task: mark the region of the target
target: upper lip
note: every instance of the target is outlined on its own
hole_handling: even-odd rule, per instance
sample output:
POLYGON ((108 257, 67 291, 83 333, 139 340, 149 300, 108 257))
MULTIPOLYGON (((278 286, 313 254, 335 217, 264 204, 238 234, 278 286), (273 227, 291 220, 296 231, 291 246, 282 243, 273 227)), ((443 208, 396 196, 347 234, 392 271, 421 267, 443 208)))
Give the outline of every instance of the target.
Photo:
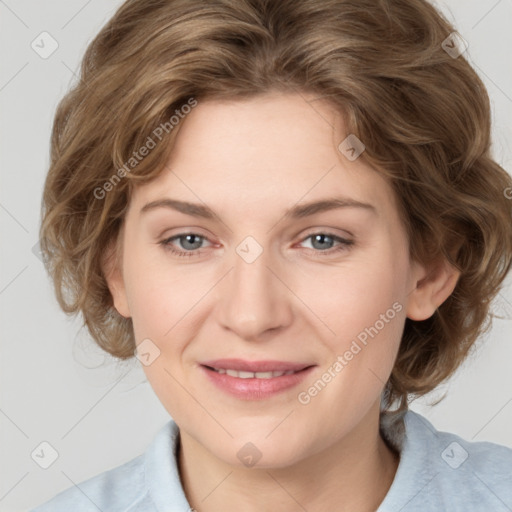
POLYGON ((233 359, 222 359, 206 361, 201 363, 202 365, 217 369, 229 369, 237 371, 257 372, 280 371, 292 371, 296 372, 314 365, 305 363, 298 363, 272 360, 252 361, 231 358, 233 359))

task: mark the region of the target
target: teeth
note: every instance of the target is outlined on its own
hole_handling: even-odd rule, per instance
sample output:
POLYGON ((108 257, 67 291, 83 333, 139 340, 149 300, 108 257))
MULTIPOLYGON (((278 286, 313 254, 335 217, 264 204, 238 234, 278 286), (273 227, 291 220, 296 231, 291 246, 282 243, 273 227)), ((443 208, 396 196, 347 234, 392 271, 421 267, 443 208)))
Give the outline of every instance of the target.
MULTIPOLYGON (((273 377, 274 375, 272 374, 275 373, 270 371, 268 372, 257 372, 254 374, 256 378, 264 379, 268 379, 273 377)), ((279 376, 280 375, 276 375, 274 376, 279 376)), ((276 373, 278 373, 277 371, 276 373)))
POLYGON ((230 369, 218 369, 214 368, 215 371, 221 374, 227 374, 228 376, 245 379, 254 378, 264 379, 268 379, 278 377, 285 375, 289 375, 295 373, 294 371, 278 371, 258 372, 238 371, 230 369))

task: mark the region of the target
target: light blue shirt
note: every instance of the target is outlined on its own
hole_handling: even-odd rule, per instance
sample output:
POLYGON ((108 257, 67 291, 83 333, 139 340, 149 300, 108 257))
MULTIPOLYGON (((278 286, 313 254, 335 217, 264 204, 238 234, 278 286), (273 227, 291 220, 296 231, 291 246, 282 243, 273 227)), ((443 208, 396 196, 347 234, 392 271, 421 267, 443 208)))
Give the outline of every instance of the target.
MULTIPOLYGON (((394 442, 400 452, 400 462, 392 485, 377 512, 512 512, 512 449, 488 442, 468 442, 453 434, 438 431, 421 415, 408 410, 404 418, 405 436, 396 438, 394 442)), ((179 434, 178 426, 171 420, 159 432, 145 453, 120 466, 100 474, 62 492, 31 512, 188 512, 192 510, 186 498, 180 482, 176 457, 179 434)), ((391 439, 395 434, 383 433, 391 439)))

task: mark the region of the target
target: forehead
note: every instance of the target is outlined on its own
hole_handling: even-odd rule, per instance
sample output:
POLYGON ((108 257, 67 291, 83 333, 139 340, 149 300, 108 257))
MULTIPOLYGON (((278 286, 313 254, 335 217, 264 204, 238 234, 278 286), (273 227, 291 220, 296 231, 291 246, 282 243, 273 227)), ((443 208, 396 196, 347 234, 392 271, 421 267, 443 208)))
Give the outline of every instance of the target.
POLYGON ((229 207, 234 214, 243 214, 255 209, 262 215, 262 204, 270 211, 274 208, 282 210, 300 202, 308 202, 334 195, 345 196, 357 201, 372 203, 383 209, 394 207, 391 187, 382 175, 361 158, 351 161, 337 148, 348 135, 341 114, 332 104, 309 95, 276 93, 244 100, 228 101, 210 100, 201 102, 182 120, 171 157, 161 175, 150 183, 137 187, 132 198, 133 207, 139 209, 147 203, 167 196, 195 202, 205 202, 214 209, 224 210, 229 207))

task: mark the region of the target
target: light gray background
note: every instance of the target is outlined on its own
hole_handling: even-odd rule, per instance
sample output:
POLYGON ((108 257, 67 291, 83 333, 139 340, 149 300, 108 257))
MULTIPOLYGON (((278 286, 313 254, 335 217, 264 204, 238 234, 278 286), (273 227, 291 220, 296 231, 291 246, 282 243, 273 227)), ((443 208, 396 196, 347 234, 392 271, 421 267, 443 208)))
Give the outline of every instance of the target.
MULTIPOLYGON (((1 245, 0 306, 1 321, 0 398, 0 512, 17 512, 29 509, 75 483, 118 465, 142 453, 159 428, 168 420, 168 415, 152 392, 137 361, 118 364, 93 346, 79 319, 70 319, 60 311, 41 263, 31 250, 38 240, 40 196, 48 164, 50 129, 56 105, 72 81, 86 46, 122 2, 115 0, 83 0, 42 2, 23 0, 0 0, 2 45, 0 85, 1 119, 1 165, 0 212, 1 245), (31 459, 31 453, 43 441, 48 441, 60 455, 49 469, 43 470, 31 459), (48 31, 60 46, 49 58, 43 60, 30 46, 43 31, 48 31)), ((448 392, 444 401, 432 409, 425 399, 414 403, 412 408, 428 417, 437 428, 454 432, 468 439, 493 441, 512 447, 512 293, 509 285, 499 297, 495 310, 505 319, 497 320, 481 346, 450 382, 432 394, 430 401, 448 392)), ((512 46, 512 0, 447 0, 436 3, 470 44, 466 54, 487 86, 492 101, 494 125, 494 157, 510 172, 512 168, 512 71, 509 57, 512 46)))

